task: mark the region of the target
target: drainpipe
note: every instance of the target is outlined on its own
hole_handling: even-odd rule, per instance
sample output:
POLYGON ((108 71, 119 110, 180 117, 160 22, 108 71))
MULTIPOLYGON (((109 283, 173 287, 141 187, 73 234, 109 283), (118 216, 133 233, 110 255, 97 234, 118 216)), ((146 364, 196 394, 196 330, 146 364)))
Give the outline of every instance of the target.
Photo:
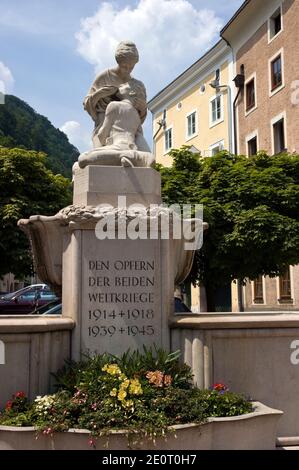
MULTIPOLYGON (((233 117, 234 139, 234 154, 237 155, 238 153, 238 145, 237 122, 237 104, 241 91, 244 86, 245 81, 244 68, 242 65, 240 72, 234 79, 235 84, 238 89, 238 91, 233 103, 233 117)), ((244 312, 243 291, 243 287, 241 282, 238 278, 237 283, 238 305, 238 312, 244 312)), ((232 52, 232 55, 234 58, 233 49, 231 45, 228 40, 222 37, 227 44, 230 48, 232 52)))
POLYGON ((219 90, 223 88, 227 89, 228 93, 228 108, 229 120, 228 118, 229 128, 228 130, 229 134, 229 151, 230 153, 234 153, 232 138, 232 114, 234 120, 234 117, 232 109, 232 91, 230 85, 218 85, 220 84, 215 85, 213 81, 210 85, 213 89, 219 90))
MULTIPOLYGON (((237 124, 237 104, 240 93, 244 85, 245 79, 244 73, 241 73, 236 76, 234 80, 235 83, 238 88, 238 92, 234 100, 233 107, 233 113, 234 133, 234 153, 238 155, 238 147, 237 124)), ((237 282, 238 302, 238 309, 239 313, 244 311, 243 292, 243 287, 241 282, 238 278, 237 282)))
POLYGON ((239 87, 238 90, 238 92, 234 100, 233 105, 233 117, 234 135, 234 154, 237 155, 238 151, 238 144, 237 125, 237 102, 241 91, 241 87, 239 87))

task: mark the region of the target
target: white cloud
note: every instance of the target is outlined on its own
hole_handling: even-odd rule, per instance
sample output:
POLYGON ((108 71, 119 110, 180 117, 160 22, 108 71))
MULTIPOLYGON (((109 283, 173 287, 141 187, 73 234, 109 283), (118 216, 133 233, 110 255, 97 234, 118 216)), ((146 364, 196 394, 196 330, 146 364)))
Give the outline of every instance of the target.
POLYGON ((140 0, 136 6, 117 7, 116 3, 106 2, 102 3, 95 15, 81 20, 81 29, 76 35, 78 43, 78 52, 99 71, 112 66, 114 62, 114 53, 116 46, 121 40, 130 39, 136 43, 140 53, 140 62, 136 67, 134 75, 144 81, 147 87, 149 96, 158 91, 187 67, 197 60, 204 51, 217 39, 219 30, 222 25, 222 21, 212 10, 195 8, 188 0, 140 0))
POLYGON ((90 149, 92 145, 90 133, 89 133, 83 128, 79 122, 75 121, 66 121, 59 129, 66 134, 70 142, 75 146, 82 152, 90 149))
POLYGON ((12 91, 14 84, 14 79, 12 74, 10 70, 4 63, 0 61, 0 92, 4 94, 10 93, 12 91))

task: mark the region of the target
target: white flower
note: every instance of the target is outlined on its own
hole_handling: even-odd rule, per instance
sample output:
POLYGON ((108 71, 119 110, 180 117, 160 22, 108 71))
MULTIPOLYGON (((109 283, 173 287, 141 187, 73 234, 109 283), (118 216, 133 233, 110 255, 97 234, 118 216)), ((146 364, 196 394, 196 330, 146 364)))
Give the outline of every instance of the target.
POLYGON ((46 415, 51 408, 54 404, 56 399, 56 395, 47 395, 42 397, 40 396, 36 397, 35 402, 34 400, 35 406, 35 408, 38 413, 46 415))

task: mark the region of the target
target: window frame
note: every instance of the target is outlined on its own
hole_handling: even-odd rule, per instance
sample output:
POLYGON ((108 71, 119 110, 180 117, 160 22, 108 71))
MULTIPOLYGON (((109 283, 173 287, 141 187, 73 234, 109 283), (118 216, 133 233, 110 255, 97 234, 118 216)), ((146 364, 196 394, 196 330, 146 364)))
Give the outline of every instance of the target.
POLYGON ((223 93, 218 93, 209 99, 209 114, 210 128, 211 128, 223 122, 224 120, 224 110, 223 97, 223 93), (213 121, 213 102, 217 100, 219 97, 220 99, 220 118, 216 119, 218 120, 213 121))
POLYGON ((261 275, 258 277, 261 278, 262 292, 262 297, 260 298, 257 297, 256 292, 256 282, 258 278, 254 280, 251 282, 252 288, 252 304, 255 305, 266 305, 266 295, 265 276, 261 275))
POLYGON ((190 112, 186 114, 185 119, 186 119, 185 124, 186 122, 186 127, 185 138, 186 142, 192 139, 198 135, 198 111, 199 110, 195 109, 190 112), (188 130, 189 132, 189 118, 193 115, 195 115, 195 132, 189 135, 188 130))
POLYGON ((272 92, 282 85, 283 81, 282 76, 282 58, 280 53, 271 63, 271 90, 272 92), (279 72, 274 70, 274 69, 275 64, 280 64, 280 68, 279 72), (275 81, 276 83, 278 73, 279 73, 280 79, 276 84, 275 81))
POLYGON ((268 20, 268 44, 269 44, 279 36, 284 30, 284 24, 283 15, 282 2, 272 13, 269 17, 268 20), (280 31, 272 36, 272 26, 273 18, 276 12, 278 12, 279 9, 280 11, 281 23, 281 27, 280 31))
POLYGON ((223 147, 219 150, 222 151, 224 150, 224 139, 222 139, 209 146, 209 155, 210 157, 214 156, 213 154, 213 150, 214 150, 218 147, 223 147))
POLYGON ((252 137, 248 142, 247 140, 247 156, 250 157, 257 155, 258 151, 257 138, 257 136, 252 137), (256 152, 252 152, 250 151, 249 153, 251 142, 255 141, 256 145, 256 152))
POLYGON ((171 125, 167 127, 164 132, 164 155, 168 154, 174 147, 174 140, 173 129, 173 125, 171 125), (166 148, 166 136, 168 132, 170 132, 171 130, 171 146, 168 148, 166 148))
POLYGON ((246 144, 246 153, 247 157, 250 157, 252 155, 249 155, 248 150, 248 143, 255 138, 256 138, 257 144, 257 152, 259 152, 259 134, 258 130, 256 130, 251 133, 252 134, 247 135, 245 140, 246 144))
POLYGON ((280 91, 285 87, 284 64, 284 49, 282 48, 273 55, 269 60, 269 96, 271 97, 273 96, 280 91), (276 86, 274 89, 272 85, 273 83, 273 70, 272 65, 279 56, 280 56, 281 60, 281 84, 276 86))
POLYGON ((271 133, 272 151, 272 155, 274 155, 276 154, 275 149, 275 139, 274 128, 275 124, 276 124, 283 119, 284 123, 284 141, 286 151, 288 147, 287 134, 287 124, 286 111, 283 112, 272 119, 271 120, 271 133))
POLYGON ((257 83, 256 72, 250 76, 245 82, 245 116, 246 116, 253 112, 258 107, 257 100, 257 83), (248 97, 247 91, 247 87, 253 80, 254 82, 254 91, 255 101, 253 106, 249 108, 248 107, 247 101, 248 97))
POLYGON ((277 277, 278 297, 278 303, 281 304, 294 304, 293 279, 293 277, 292 266, 289 266, 288 269, 289 273, 290 293, 291 294, 282 296, 282 276, 277 277))

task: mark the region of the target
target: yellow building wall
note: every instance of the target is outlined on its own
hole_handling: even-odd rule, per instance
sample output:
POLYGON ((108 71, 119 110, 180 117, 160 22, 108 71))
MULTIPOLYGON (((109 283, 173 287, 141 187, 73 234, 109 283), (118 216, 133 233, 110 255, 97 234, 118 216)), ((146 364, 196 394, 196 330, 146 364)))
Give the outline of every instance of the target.
MULTIPOLYGON (((193 145, 200 150, 203 156, 209 156, 209 147, 219 141, 224 140, 224 149, 229 149, 229 143, 228 106, 229 94, 227 89, 221 89, 220 93, 223 95, 223 121, 210 128, 210 100, 217 95, 216 90, 210 87, 209 83, 215 79, 215 69, 202 82, 198 82, 184 94, 180 96, 168 106, 164 106, 167 111, 166 122, 166 128, 172 127, 173 139, 173 148, 179 148, 183 145, 193 145), (197 112, 197 120, 198 130, 197 135, 189 139, 187 136, 187 115, 196 110, 197 112), (200 89, 202 85, 205 85, 205 92, 201 94, 200 89), (176 106, 181 102, 181 110, 176 106)), ((155 141, 155 151, 157 163, 167 166, 171 166, 172 160, 170 156, 165 152, 165 139, 164 130, 161 129, 155 141)), ((221 72, 220 84, 229 84, 229 69, 228 62, 224 62, 220 68, 221 72)), ((158 121, 162 119, 164 111, 162 111, 154 117, 154 133, 159 129, 158 121)))
MULTIPOLYGON (((220 89, 222 95, 223 111, 223 121, 213 126, 210 126, 210 102, 218 93, 208 84, 215 79, 215 70, 213 69, 210 74, 206 76, 204 80, 198 82, 191 88, 170 104, 165 106, 167 112, 166 117, 166 129, 172 126, 173 138, 173 143, 172 148, 179 148, 183 145, 193 145, 201 152, 202 156, 210 156, 210 147, 220 141, 224 141, 224 149, 229 149, 229 101, 230 97, 226 88, 220 89), (193 137, 188 139, 187 134, 187 115, 197 110, 197 134, 193 137), (200 90, 202 85, 205 85, 205 90, 203 94, 200 90), (181 108, 177 109, 180 102, 181 108)), ((155 149, 156 161, 164 166, 172 166, 172 159, 165 151, 165 133, 162 128, 155 139, 155 149)), ((200 288, 192 286, 191 290, 192 304, 192 310, 195 312, 205 311, 205 300, 201 299, 200 288)), ((221 72, 220 85, 229 84, 229 62, 224 62, 220 67, 221 72)), ((163 118, 163 110, 160 113, 154 116, 154 133, 156 133, 159 127, 158 122, 163 118)))

